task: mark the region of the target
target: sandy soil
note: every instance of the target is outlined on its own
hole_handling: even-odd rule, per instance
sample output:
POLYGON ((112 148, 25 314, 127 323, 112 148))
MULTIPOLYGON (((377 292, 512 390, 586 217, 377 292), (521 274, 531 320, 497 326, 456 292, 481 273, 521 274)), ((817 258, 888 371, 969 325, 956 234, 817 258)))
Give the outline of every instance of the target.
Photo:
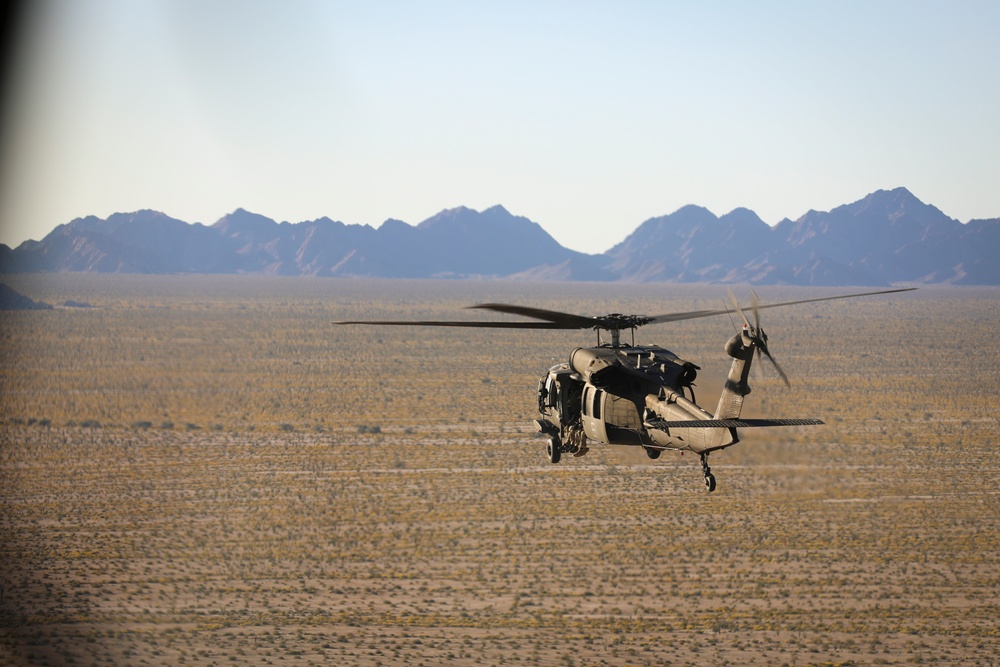
MULTIPOLYGON (((747 416, 821 417, 828 426, 750 433, 741 445, 711 457, 719 489, 706 494, 696 457, 667 454, 652 462, 637 451, 594 447, 586 457, 549 465, 530 423, 536 376, 584 339, 567 342, 566 335, 491 338, 495 332, 330 332, 329 320, 373 314, 448 319, 470 302, 517 301, 513 285, 446 286, 438 296, 421 298, 428 286, 402 285, 394 302, 371 302, 365 285, 338 281, 220 280, 212 285, 176 278, 22 277, 18 289, 52 302, 86 300, 98 308, 0 317, 0 587, 0 664, 23 665, 622 665, 740 665, 924 664, 997 665, 1000 652, 1000 467, 994 452, 1000 436, 995 388, 1000 382, 992 335, 1000 310, 996 291, 923 291, 911 301, 820 304, 815 311, 769 318, 772 349, 792 377, 792 390, 770 376, 755 380, 747 416)), ((530 287, 531 304, 577 311, 667 312, 714 305, 644 289, 648 301, 617 304, 626 287, 530 287)), ((728 322, 718 330, 677 326, 659 341, 702 364, 707 404, 728 322)))

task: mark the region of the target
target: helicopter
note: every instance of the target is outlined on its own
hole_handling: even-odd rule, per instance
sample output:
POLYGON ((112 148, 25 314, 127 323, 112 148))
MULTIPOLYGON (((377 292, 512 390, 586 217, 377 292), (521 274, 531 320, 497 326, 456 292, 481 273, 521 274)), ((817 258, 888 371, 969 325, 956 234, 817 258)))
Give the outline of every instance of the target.
POLYGON ((738 428, 823 425, 820 419, 741 419, 744 400, 751 391, 748 381, 755 355, 767 359, 787 386, 791 386, 787 375, 774 358, 759 317, 762 309, 910 291, 917 288, 894 289, 764 304, 751 288, 752 324, 731 291, 727 289, 731 308, 670 313, 652 316, 616 314, 592 317, 517 305, 487 303, 466 307, 532 318, 537 321, 340 321, 339 325, 432 326, 453 327, 575 330, 594 329, 597 333, 597 346, 574 348, 566 362, 552 366, 537 384, 537 407, 540 417, 534 420, 535 428, 547 437, 546 454, 552 464, 559 463, 564 453, 579 457, 590 451, 589 443, 642 447, 649 459, 658 459, 663 451, 689 451, 699 456, 706 489, 712 493, 718 484, 708 462, 709 454, 740 443, 738 428), (697 404, 694 389, 699 366, 658 345, 636 345, 635 329, 645 326, 735 313, 743 323, 740 329, 726 343, 725 350, 732 362, 714 413, 697 404), (623 342, 623 332, 630 332, 630 343, 623 342))

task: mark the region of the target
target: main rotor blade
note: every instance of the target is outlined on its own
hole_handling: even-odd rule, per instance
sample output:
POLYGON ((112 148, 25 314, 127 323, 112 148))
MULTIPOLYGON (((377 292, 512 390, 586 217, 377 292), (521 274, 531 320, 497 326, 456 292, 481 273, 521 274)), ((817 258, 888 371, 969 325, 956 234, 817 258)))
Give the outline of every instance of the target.
POLYGON ((704 310, 702 311, 695 311, 672 313, 658 315, 646 318, 646 324, 653 324, 680 321, 713 316, 731 313, 731 310, 704 310))
MULTIPOLYGON (((801 304, 833 300, 902 292, 915 290, 918 288, 899 288, 895 289, 835 296, 759 305, 757 309, 773 308, 801 304)), ((716 310, 696 311, 685 313, 671 313, 650 317, 648 323, 671 322, 726 314, 732 311, 728 310, 716 310)))
POLYGON ((333 324, 340 325, 371 325, 394 326, 425 326, 448 327, 484 328, 538 329, 555 329, 559 330, 585 328, 556 322, 489 322, 467 321, 334 321, 333 324))
POLYGON ((578 328, 582 329, 591 328, 599 324, 597 318, 583 316, 562 312, 509 304, 487 303, 468 306, 469 309, 483 309, 510 314, 515 314, 542 320, 567 326, 559 328, 578 328))
POLYGON ((545 321, 539 322, 529 322, 507 321, 502 322, 458 321, 355 321, 335 322, 335 324, 357 324, 403 326, 428 326, 451 327, 485 328, 536 329, 570 330, 592 328, 600 324, 598 319, 561 312, 529 307, 505 304, 488 303, 468 306, 467 309, 482 309, 511 314, 526 316, 545 321))
POLYGON ((785 302, 759 305, 758 308, 763 309, 787 306, 808 303, 850 298, 911 291, 918 289, 911 286, 911 288, 901 288, 871 292, 842 295, 785 302))
MULTIPOLYGON (((481 328, 538 329, 568 330, 598 328, 625 328, 649 324, 679 321, 728 314, 730 310, 707 310, 669 313, 651 317, 610 315, 602 317, 589 317, 536 308, 504 304, 489 303, 469 306, 473 309, 483 309, 535 318, 546 321, 538 322, 417 321, 340 321, 333 324, 348 325, 427 326, 481 328)), ((896 289, 802 300, 757 306, 761 309, 831 300, 910 291, 917 288, 896 289)))

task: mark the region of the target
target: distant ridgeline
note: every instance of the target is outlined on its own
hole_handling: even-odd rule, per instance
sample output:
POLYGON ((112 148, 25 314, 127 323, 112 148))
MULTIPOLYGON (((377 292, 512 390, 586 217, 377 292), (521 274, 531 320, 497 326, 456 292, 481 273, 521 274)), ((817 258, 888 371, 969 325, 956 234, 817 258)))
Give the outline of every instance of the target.
POLYGON ((22 294, 5 284, 0 283, 0 310, 49 310, 54 307, 43 302, 37 302, 22 294))
POLYGON ((810 211, 795 221, 786 219, 771 228, 749 209, 739 208, 719 218, 703 207, 687 206, 669 215, 647 220, 623 241, 603 254, 589 255, 564 248, 536 223, 496 206, 480 212, 463 207, 446 210, 414 226, 398 220, 388 220, 378 228, 346 224, 326 218, 298 223, 281 222, 239 209, 211 225, 190 224, 150 210, 111 215, 107 220, 88 216, 60 226, 40 241, 28 241, 13 249, 0 244, 0 273, 81 271, 156 274, 190 273, 384 277, 389 278, 496 278, 534 280, 733 283, 843 286, 847 285, 930 284, 1000 285, 1000 219, 973 220, 963 224, 915 198, 906 188, 875 192, 863 199, 826 212, 810 211))

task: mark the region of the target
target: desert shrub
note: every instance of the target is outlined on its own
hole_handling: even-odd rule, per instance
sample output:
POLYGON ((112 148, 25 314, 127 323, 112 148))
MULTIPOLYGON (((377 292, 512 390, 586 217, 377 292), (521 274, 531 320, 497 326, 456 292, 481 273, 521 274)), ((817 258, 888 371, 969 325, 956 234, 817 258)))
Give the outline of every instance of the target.
MULTIPOLYGON (((995 487, 996 399, 981 388, 998 385, 996 366, 968 353, 1000 313, 995 289, 972 308, 972 294, 920 297, 905 311, 831 302, 823 319, 766 310, 775 353, 794 380, 787 391, 766 365, 748 402, 748 416, 820 416, 831 426, 810 429, 756 429, 742 446, 713 455, 721 488, 709 497, 699 485, 697 458, 665 455, 655 462, 628 448, 594 447, 586 458, 549 466, 531 423, 537 375, 581 340, 559 331, 497 337, 496 332, 379 330, 332 329, 328 320, 358 317, 449 319, 466 303, 522 300, 517 284, 419 286, 421 290, 459 290, 446 299, 393 302, 356 298, 360 283, 209 278, 77 275, 50 279, 108 285, 108 308, 86 314, 57 313, 50 329, 19 321, 0 322, 16 341, 4 350, 2 417, 48 414, 58 425, 89 413, 106 424, 97 431, 0 430, 0 505, 16 539, 4 553, 7 590, 36 591, 15 601, 43 628, 5 627, 5 651, 17 637, 78 645, 85 636, 108 651, 91 662, 207 664, 225 650, 260 664, 322 641, 328 663, 356 663, 400 649, 392 665, 462 659, 482 648, 484 664, 570 664, 560 653, 575 649, 574 663, 703 664, 715 656, 752 664, 796 652, 814 664, 861 662, 869 640, 887 660, 909 650, 924 662, 988 664, 996 653, 994 588, 998 551, 991 488, 995 487), (224 424, 229 433, 120 433, 107 426, 168 414, 184 423, 224 424), (285 422, 304 430, 323 419, 329 434, 270 437, 285 422), (933 336, 911 337, 919 315, 934 317, 933 336), (217 629, 253 624, 269 630, 238 637, 217 629), (250 306, 246 316, 230 305, 233 291, 250 306)), ((537 288, 531 302, 572 312, 667 312, 717 306, 690 297, 698 287, 640 289, 590 285, 537 288)), ((706 366, 701 378, 723 377, 728 318, 644 330, 642 342, 661 343, 706 366)), ((710 385, 698 391, 702 404, 714 399, 710 385)), ((34 663, 54 659, 34 649, 34 663)))

